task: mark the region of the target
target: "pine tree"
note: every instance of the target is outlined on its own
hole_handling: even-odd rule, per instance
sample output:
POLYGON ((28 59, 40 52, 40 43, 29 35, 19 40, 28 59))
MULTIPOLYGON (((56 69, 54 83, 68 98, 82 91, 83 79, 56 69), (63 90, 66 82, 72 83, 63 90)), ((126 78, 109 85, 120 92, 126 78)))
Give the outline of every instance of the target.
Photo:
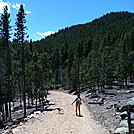
POLYGON ((3 57, 3 62, 5 65, 4 64, 5 68, 5 73, 4 71, 5 75, 4 74, 5 78, 4 80, 5 80, 4 84, 5 82, 5 103, 6 117, 7 120, 8 115, 11 119, 11 103, 10 105, 12 95, 10 94, 12 93, 11 90, 11 65, 10 50, 9 42, 10 36, 11 27, 10 24, 10 13, 8 13, 8 9, 6 5, 3 9, 4 11, 4 12, 1 17, 1 26, 0 31, 1 29, 1 39, 3 51, 2 55, 3 57), (9 114, 8 111, 8 104, 7 104, 9 101, 9 114))
POLYGON ((17 28, 15 29, 16 31, 15 35, 18 45, 21 45, 21 69, 22 67, 21 76, 21 84, 22 88, 23 92, 22 90, 23 95, 24 111, 24 117, 26 117, 26 99, 25 92, 26 94, 25 85, 25 62, 24 47, 25 37, 27 33, 26 34, 27 27, 25 25, 26 21, 25 16, 26 15, 23 8, 23 5, 20 5, 20 8, 18 14, 16 15, 17 17, 16 23, 15 23, 17 28))

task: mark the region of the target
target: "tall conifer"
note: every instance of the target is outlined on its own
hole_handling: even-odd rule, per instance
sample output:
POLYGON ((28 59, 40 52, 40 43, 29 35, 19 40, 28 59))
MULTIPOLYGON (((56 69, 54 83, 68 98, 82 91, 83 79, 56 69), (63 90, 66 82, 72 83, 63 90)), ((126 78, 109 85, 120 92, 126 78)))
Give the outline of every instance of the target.
POLYGON ((3 73, 4 77, 5 75, 4 84, 6 86, 2 87, 6 89, 2 89, 6 92, 4 93, 5 95, 5 104, 6 118, 7 120, 8 115, 11 119, 11 106, 10 104, 12 96, 11 95, 11 65, 10 50, 9 42, 10 36, 11 27, 10 24, 10 13, 8 13, 8 7, 6 6, 3 8, 4 12, 1 16, 1 26, 0 24, 1 28, 0 26, 1 36, 1 41, 2 47, 1 45, 3 52, 2 50, 2 55, 4 67, 5 68, 2 68, 6 70, 3 70, 4 75, 3 73), (9 110, 8 107, 8 101, 9 103, 9 110))
POLYGON ((23 5, 20 5, 20 8, 18 14, 16 15, 17 17, 15 25, 16 23, 16 30, 15 28, 16 32, 15 35, 18 45, 21 45, 21 70, 22 68, 21 75, 21 84, 23 97, 24 111, 24 117, 26 117, 26 100, 25 91, 26 93, 25 86, 25 60, 24 47, 25 37, 27 33, 26 34, 27 27, 25 25, 26 21, 25 16, 26 15, 24 11, 23 5))

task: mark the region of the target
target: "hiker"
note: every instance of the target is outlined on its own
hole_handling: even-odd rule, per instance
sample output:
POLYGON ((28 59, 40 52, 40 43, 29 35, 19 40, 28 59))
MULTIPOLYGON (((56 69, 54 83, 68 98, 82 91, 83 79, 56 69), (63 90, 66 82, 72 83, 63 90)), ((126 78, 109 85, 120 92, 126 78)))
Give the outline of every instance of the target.
POLYGON ((80 109, 82 102, 81 101, 80 94, 78 94, 76 99, 72 102, 72 106, 73 105, 75 101, 76 103, 76 116, 78 116, 77 111, 79 111, 79 116, 81 116, 81 112, 80 109))

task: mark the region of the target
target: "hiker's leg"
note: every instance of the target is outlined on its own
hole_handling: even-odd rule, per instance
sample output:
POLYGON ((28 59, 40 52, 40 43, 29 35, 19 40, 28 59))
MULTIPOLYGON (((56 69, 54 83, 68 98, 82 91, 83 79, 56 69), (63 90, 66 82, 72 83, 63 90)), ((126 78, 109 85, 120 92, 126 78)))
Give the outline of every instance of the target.
POLYGON ((77 114, 77 104, 76 106, 76 116, 77 114))
POLYGON ((79 117, 81 114, 80 109, 80 105, 79 108, 79 117))

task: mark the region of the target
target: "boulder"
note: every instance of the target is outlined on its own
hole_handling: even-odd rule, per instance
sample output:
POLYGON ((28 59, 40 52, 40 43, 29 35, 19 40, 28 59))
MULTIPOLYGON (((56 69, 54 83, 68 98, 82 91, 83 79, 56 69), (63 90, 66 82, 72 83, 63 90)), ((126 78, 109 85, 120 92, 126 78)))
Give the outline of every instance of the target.
MULTIPOLYGON (((126 119, 127 119, 128 115, 127 116, 127 111, 119 113, 116 113, 116 115, 120 115, 121 119, 121 120, 126 119)), ((131 112, 131 120, 134 120, 134 113, 131 112)))
POLYGON ((34 114, 36 115, 38 115, 42 112, 40 111, 35 111, 34 114))
MULTIPOLYGON (((118 127, 115 131, 114 134, 123 134, 121 133, 125 134, 128 133, 128 121, 126 120, 121 120, 121 122, 120 122, 118 127)), ((134 126, 134 121, 132 119, 131 123, 131 127, 133 130, 134 126)))
POLYGON ((13 122, 6 122, 8 123, 4 124, 5 128, 6 129, 7 129, 13 125, 13 122))
MULTIPOLYGON (((128 120, 121 120, 118 127, 128 127, 128 120)), ((131 127, 134 128, 134 120, 131 120, 131 127)))
POLYGON ((127 102, 126 105, 129 106, 134 106, 134 97, 130 99, 131 100, 127 102))
POLYGON ((120 122, 118 127, 120 128, 124 127, 128 128, 128 124, 127 120, 121 120, 121 122, 120 122))
POLYGON ((128 132, 128 128, 126 127, 120 127, 116 129, 114 133, 115 134, 122 134, 120 133, 126 134, 128 132))
POLYGON ((34 116, 36 115, 32 114, 26 117, 29 119, 36 117, 34 116))
POLYGON ((125 119, 128 115, 126 110, 125 112, 121 112, 120 114, 121 120, 125 119))
POLYGON ((6 130, 5 130, 4 134, 13 134, 12 130, 10 128, 6 130))
POLYGON ((134 120, 134 113, 131 113, 131 120, 134 120))
POLYGON ((4 129, 0 129, 0 134, 3 134, 4 133, 4 129))
POLYGON ((13 128, 15 129, 12 129, 13 134, 18 131, 18 128, 13 128))
POLYGON ((14 119, 12 120, 14 125, 18 124, 19 121, 16 119, 14 119))
POLYGON ((21 121, 19 125, 22 126, 23 125, 23 121, 22 123, 21 121))
POLYGON ((132 98, 127 102, 123 105, 122 105, 116 109, 118 112, 122 112, 127 111, 128 107, 128 105, 133 112, 134 104, 134 97, 132 98))

